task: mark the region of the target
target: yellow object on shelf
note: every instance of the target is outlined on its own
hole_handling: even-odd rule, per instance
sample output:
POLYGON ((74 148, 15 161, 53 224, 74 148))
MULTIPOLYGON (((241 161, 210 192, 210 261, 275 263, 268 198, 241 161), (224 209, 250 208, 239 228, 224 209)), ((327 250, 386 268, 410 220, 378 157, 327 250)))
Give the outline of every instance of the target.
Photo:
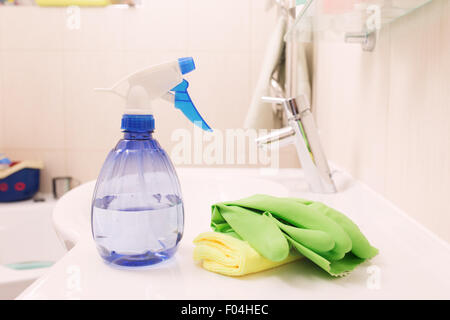
POLYGON ((195 247, 194 252, 194 260, 201 261, 202 267, 207 270, 229 276, 242 276, 248 274, 254 273, 269 269, 295 261, 301 258, 301 255, 294 251, 284 260, 279 262, 274 262, 263 257, 257 252, 246 242, 225 234, 217 232, 206 232, 197 236, 194 240, 195 247))
POLYGON ((99 6, 97 7, 103 6, 107 6, 111 4, 111 0, 36 0, 36 3, 40 6, 99 6))

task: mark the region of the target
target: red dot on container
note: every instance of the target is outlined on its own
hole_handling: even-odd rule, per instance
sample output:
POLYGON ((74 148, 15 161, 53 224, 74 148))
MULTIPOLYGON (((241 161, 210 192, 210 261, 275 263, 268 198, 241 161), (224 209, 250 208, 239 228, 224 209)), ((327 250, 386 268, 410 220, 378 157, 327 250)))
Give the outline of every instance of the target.
POLYGON ((1 183, 0 186, 0 192, 6 192, 8 189, 8 184, 6 183, 1 183))
POLYGON ((17 182, 14 187, 16 191, 23 191, 26 187, 25 183, 21 182, 17 182))

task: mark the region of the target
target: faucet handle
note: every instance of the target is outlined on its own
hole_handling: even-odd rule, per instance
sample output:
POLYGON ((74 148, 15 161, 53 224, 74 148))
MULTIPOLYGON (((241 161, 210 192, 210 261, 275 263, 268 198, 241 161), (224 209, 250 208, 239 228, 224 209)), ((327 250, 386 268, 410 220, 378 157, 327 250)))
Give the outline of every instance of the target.
POLYGON ((272 97, 264 96, 261 98, 263 102, 270 103, 284 104, 289 99, 277 97, 272 97))
POLYGON ((268 97, 261 97, 262 101, 269 103, 277 103, 282 105, 286 113, 288 120, 291 119, 299 120, 299 117, 300 113, 298 108, 297 103, 295 98, 290 98, 268 97))
POLYGON ((310 104, 307 97, 303 93, 296 98, 291 98, 269 97, 262 97, 262 101, 269 103, 277 103, 282 105, 287 113, 288 117, 292 117, 296 120, 299 120, 303 113, 310 110, 310 104))

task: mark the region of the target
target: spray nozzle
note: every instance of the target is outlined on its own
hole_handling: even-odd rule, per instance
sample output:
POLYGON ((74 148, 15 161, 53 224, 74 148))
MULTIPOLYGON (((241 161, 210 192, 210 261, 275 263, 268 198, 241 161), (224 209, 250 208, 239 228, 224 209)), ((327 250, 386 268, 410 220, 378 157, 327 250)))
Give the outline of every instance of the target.
MULTIPOLYGON (((162 98, 167 101, 173 103, 176 108, 181 110, 186 117, 196 125, 207 131, 212 131, 211 129, 198 112, 187 91, 189 84, 182 76, 194 70, 195 65, 192 57, 185 57, 174 61, 152 66, 131 74, 120 81, 110 88, 97 90, 114 93, 127 100, 124 115, 142 116, 148 116, 153 114, 150 102, 158 98, 162 98)), ((124 130, 130 130, 135 129, 125 126, 124 130)), ((152 131, 154 128, 149 126, 148 131, 152 131)))

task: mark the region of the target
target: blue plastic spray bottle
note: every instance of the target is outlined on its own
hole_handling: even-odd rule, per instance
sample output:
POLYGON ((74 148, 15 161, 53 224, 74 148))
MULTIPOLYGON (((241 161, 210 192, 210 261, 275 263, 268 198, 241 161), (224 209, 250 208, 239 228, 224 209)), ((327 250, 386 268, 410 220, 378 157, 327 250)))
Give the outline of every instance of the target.
POLYGON ((109 89, 98 89, 100 90, 115 93, 126 99, 126 108, 122 118, 122 128, 124 136, 109 154, 100 172, 93 196, 91 225, 94 239, 101 256, 109 265, 134 268, 146 266, 161 262, 173 256, 182 237, 184 225, 184 213, 182 197, 179 182, 172 163, 167 154, 152 136, 155 126, 155 122, 149 101, 161 98, 172 103, 185 114, 188 119, 205 130, 212 131, 196 109, 187 91, 188 83, 182 76, 196 68, 192 58, 181 58, 175 61, 149 67, 128 76, 109 89))

